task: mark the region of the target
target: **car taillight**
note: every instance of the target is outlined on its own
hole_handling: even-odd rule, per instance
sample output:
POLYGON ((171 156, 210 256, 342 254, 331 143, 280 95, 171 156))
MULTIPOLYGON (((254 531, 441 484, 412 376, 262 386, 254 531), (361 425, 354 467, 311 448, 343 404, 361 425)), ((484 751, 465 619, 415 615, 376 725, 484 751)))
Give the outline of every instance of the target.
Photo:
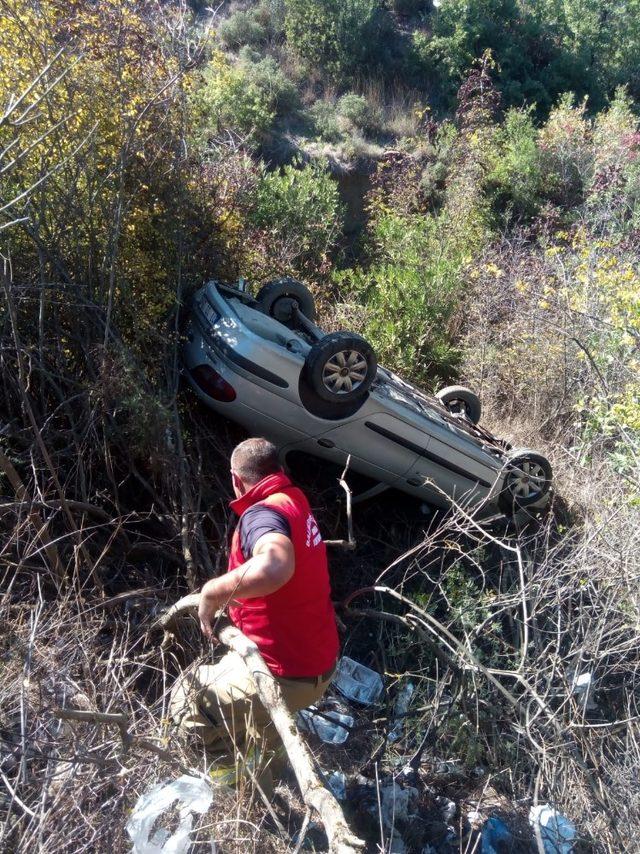
POLYGON ((233 402, 236 398, 236 393, 234 389, 218 372, 208 365, 199 365, 191 371, 193 378, 201 389, 209 396, 217 401, 226 402, 233 402))

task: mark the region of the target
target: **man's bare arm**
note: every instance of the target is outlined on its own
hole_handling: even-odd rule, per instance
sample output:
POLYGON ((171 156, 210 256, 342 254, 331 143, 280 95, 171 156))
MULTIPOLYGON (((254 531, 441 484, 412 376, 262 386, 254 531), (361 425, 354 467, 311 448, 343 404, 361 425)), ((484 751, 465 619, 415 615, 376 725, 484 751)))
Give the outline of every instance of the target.
POLYGON ((201 591, 200 601, 198 613, 203 633, 208 637, 212 637, 211 623, 216 612, 234 598, 253 598, 268 595, 279 589, 290 580, 294 572, 294 551, 292 541, 281 533, 268 533, 259 538, 253 550, 251 558, 239 567, 205 583, 201 591))

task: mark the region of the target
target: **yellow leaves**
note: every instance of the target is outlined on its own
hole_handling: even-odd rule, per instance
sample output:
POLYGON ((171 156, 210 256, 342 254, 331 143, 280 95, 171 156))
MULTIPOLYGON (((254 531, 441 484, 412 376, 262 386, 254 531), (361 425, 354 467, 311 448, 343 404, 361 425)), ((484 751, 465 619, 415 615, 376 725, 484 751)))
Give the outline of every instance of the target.
POLYGON ((485 271, 490 274, 497 278, 501 278, 504 274, 504 271, 497 266, 494 262, 484 265, 485 271))

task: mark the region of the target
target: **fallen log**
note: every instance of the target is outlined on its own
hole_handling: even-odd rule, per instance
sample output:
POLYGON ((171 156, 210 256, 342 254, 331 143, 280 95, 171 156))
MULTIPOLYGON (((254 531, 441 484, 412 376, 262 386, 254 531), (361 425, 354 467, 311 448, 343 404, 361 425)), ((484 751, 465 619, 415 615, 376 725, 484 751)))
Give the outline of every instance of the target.
MULTIPOLYGON (((317 812, 324 826, 329 841, 330 851, 334 854, 355 854, 364 848, 364 841, 355 836, 350 830, 338 801, 324 785, 315 768, 312 755, 298 732, 294 719, 285 704, 279 685, 269 670, 255 643, 234 626, 226 625, 218 631, 219 640, 240 655, 254 678, 258 695, 269 715, 281 739, 294 772, 305 804, 317 812)), ((181 617, 196 610, 199 602, 199 594, 190 594, 180 600, 158 619, 157 626, 165 631, 165 643, 173 634, 172 630, 181 617)))

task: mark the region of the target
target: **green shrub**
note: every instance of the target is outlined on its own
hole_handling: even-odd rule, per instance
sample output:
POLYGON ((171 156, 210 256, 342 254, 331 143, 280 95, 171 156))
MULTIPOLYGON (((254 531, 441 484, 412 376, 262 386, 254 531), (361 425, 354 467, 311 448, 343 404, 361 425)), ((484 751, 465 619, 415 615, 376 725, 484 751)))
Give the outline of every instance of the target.
POLYGON ((368 74, 391 67, 393 51, 397 40, 395 28, 386 8, 380 0, 288 0, 286 5, 285 26, 288 43, 308 69, 325 71, 334 81, 341 82, 353 79, 366 68, 368 74))
POLYGON ((246 137, 251 142, 257 143, 263 140, 271 130, 277 117, 286 115, 298 107, 298 94, 295 85, 289 81, 273 59, 269 57, 254 63, 244 48, 241 60, 234 66, 220 56, 215 56, 203 73, 201 84, 193 93, 192 100, 197 127, 195 134, 197 142, 204 143, 223 128, 228 128, 246 137))
POLYGON ((264 44, 267 40, 267 30, 263 24, 257 20, 255 9, 250 11, 237 11, 221 23, 218 29, 218 33, 222 41, 228 48, 236 50, 245 45, 258 46, 264 44))
POLYGON ((517 218, 530 217, 537 212, 541 204, 544 179, 540 152, 537 140, 537 131, 533 123, 530 110, 512 110, 508 111, 503 124, 497 130, 494 138, 495 146, 492 153, 493 164, 488 177, 489 188, 496 209, 502 212, 506 211, 517 218))
POLYGON ((267 19, 273 36, 278 37, 284 35, 285 20, 286 4, 286 0, 263 0, 258 9, 258 13, 261 19, 267 19))
POLYGON ((374 129, 378 123, 379 117, 375 116, 374 111, 364 97, 353 92, 349 92, 342 96, 339 100, 336 106, 336 111, 339 118, 344 126, 347 130, 355 129, 366 131, 374 129))
POLYGON ((216 56, 203 72, 201 85, 194 91, 191 99, 194 110, 196 127, 195 132, 196 141, 206 145, 210 138, 217 135, 223 128, 229 128, 245 137, 250 141, 258 142, 265 137, 273 125, 276 115, 275 105, 270 93, 250 79, 245 68, 241 66, 232 66, 216 56))
POLYGON ((361 267, 338 274, 337 280, 342 289, 349 293, 365 308, 361 331, 375 346, 381 362, 405 377, 432 384, 436 377, 447 378, 454 374, 460 356, 450 333, 450 322, 458 306, 463 286, 462 273, 464 258, 458 247, 447 241, 447 225, 445 220, 419 215, 399 216, 389 210, 377 215, 372 236, 376 249, 376 261, 367 268, 361 267))
POLYGON ((238 62, 242 65, 247 66, 252 64, 256 64, 262 61, 263 55, 259 50, 249 45, 245 45, 238 51, 238 62))
POLYGON ((299 107, 299 96, 298 91, 294 83, 288 79, 273 57, 266 57, 258 62, 248 61, 245 53, 243 66, 247 81, 261 91, 264 97, 269 103, 276 115, 281 116, 288 115, 299 107))
POLYGON ((536 4, 523 4, 515 0, 446 0, 432 13, 430 31, 414 33, 408 61, 410 73, 430 83, 436 82, 441 105, 448 109, 453 108, 456 91, 473 61, 490 49, 499 70, 497 82, 506 106, 535 103, 545 113, 560 93, 569 89, 583 93, 587 74, 581 79, 579 70, 567 47, 562 45, 563 30, 559 17, 549 7, 545 10, 536 8, 536 4))
POLYGON ((640 125, 633 111, 633 103, 624 89, 619 89, 609 109, 596 117, 593 127, 593 145, 594 157, 593 174, 587 188, 587 219, 599 233, 625 233, 640 226, 640 125))
MULTIPOLYGON (((282 170, 270 172, 263 168, 249 216, 250 223, 262 232, 262 244, 277 260, 280 274, 287 272, 301 272, 310 275, 325 265, 337 238, 341 232, 343 213, 337 185, 323 164, 314 162, 304 166, 297 163, 285 166, 282 170)), ((260 252, 260 242, 255 246, 260 252)))
POLYGON ((540 132, 539 139, 542 167, 546 175, 547 191, 554 202, 566 208, 574 207, 583 201, 585 188, 591 178, 593 171, 593 151, 590 137, 591 133, 590 124, 586 115, 586 101, 574 107, 574 98, 570 93, 561 98, 559 103, 551 112, 548 120, 540 132))
POLYGON ((341 137, 341 133, 338 121, 335 105, 328 101, 324 100, 318 100, 312 106, 309 111, 315 134, 325 142, 334 143, 339 141, 341 137))

